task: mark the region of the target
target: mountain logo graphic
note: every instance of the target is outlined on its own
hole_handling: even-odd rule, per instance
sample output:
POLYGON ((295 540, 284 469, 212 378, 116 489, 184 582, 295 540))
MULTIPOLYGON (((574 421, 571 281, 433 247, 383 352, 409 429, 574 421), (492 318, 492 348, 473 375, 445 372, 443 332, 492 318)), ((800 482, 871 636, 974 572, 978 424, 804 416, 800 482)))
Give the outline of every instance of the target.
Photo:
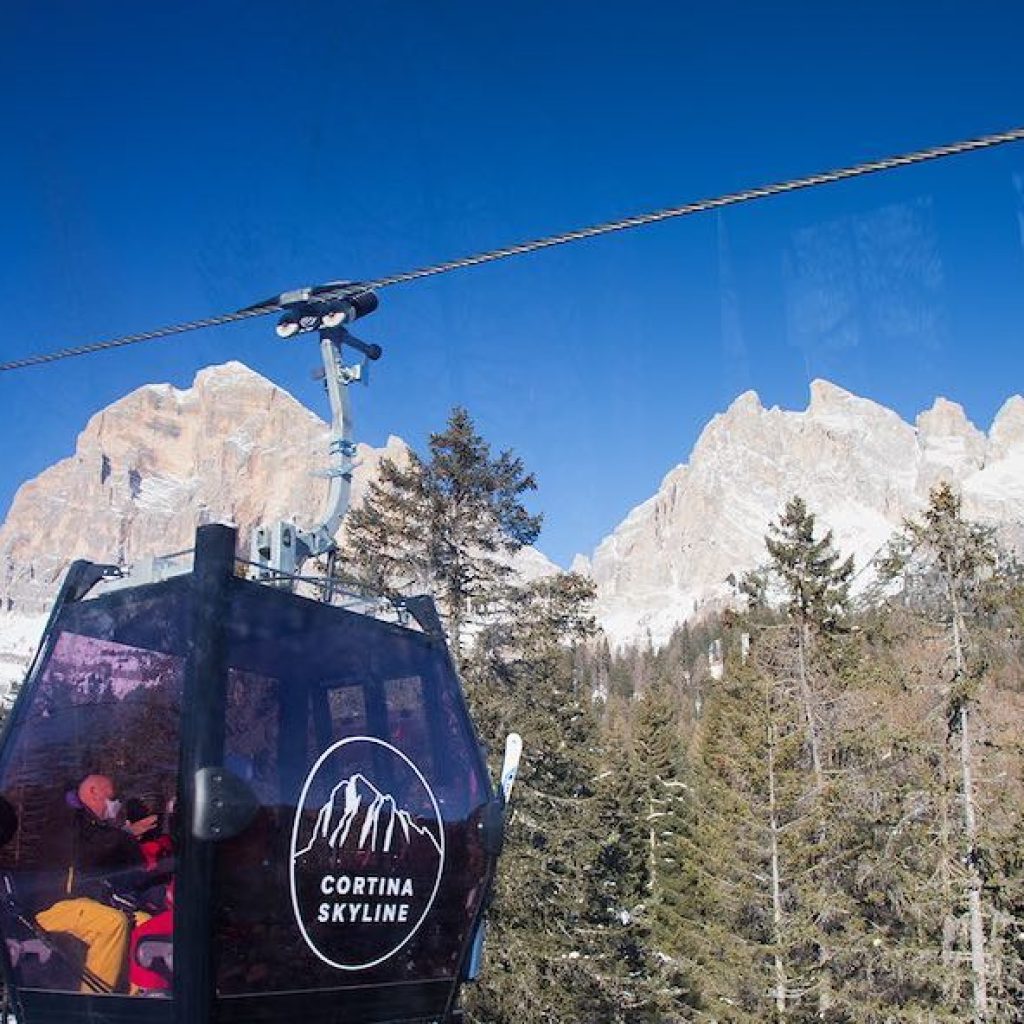
POLYGON ((375 737, 355 736, 334 743, 318 757, 303 783, 292 828, 290 863, 291 899, 297 925, 309 949, 324 963, 343 971, 365 970, 383 963, 406 945, 427 918, 437 894, 445 862, 445 835, 438 803, 423 773, 407 755, 391 744, 375 737))

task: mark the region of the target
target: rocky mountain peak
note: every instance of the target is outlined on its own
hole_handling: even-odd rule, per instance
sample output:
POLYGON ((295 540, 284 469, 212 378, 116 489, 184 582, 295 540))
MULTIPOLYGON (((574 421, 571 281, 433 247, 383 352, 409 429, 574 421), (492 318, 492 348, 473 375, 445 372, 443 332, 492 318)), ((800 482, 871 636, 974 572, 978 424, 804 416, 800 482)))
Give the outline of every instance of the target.
POLYGON ((264 389, 278 390, 277 385, 247 365, 237 360, 229 360, 224 363, 211 365, 200 369, 195 377, 193 386, 199 389, 228 386, 235 388, 253 386, 264 389))
POLYGON ((929 489, 941 480, 962 479, 971 473, 981 469, 985 463, 987 440, 983 432, 969 421, 962 406, 943 397, 938 397, 930 409, 920 413, 916 419, 919 447, 922 458, 922 484, 929 489))
MULTIPOLYGON (((811 382, 809 404, 803 412, 764 408, 755 392, 743 394, 704 428, 687 462, 669 472, 655 495, 633 509, 594 553, 590 568, 598 588, 598 617, 614 643, 642 642, 649 634, 655 644, 663 643, 681 621, 736 599, 728 581, 765 560, 764 534, 790 496, 801 494, 823 529, 832 528, 838 548, 864 567, 908 515, 920 510, 937 480, 946 479, 963 490, 966 511, 974 517, 1001 525, 1009 539, 1024 538, 1024 400, 1018 397, 1006 402, 988 439, 967 418, 961 406, 941 397, 911 425, 882 405, 821 379, 811 382)), ((867 572, 858 578, 865 584, 872 578, 867 572)))
POLYGON ((984 436, 968 419, 962 405, 939 395, 935 400, 931 408, 919 414, 916 419, 916 426, 920 432, 938 436, 945 435, 977 436, 983 438, 984 436))
POLYGON ((726 418, 734 419, 752 416, 756 417, 764 411, 760 398, 756 390, 751 389, 740 394, 731 404, 725 414, 726 418))
POLYGON ((989 434, 989 457, 993 459, 1005 458, 1014 454, 1024 455, 1024 396, 1014 395, 1005 401, 995 416, 989 434))
MULTIPOLYGON (((76 557, 127 564, 144 556, 190 547, 196 525, 212 520, 236 523, 243 540, 254 525, 290 516, 311 525, 326 494, 326 482, 310 473, 327 462, 327 425, 282 389, 237 361, 200 370, 190 388, 179 389, 165 383, 140 387, 93 416, 79 436, 74 453, 19 489, 6 522, 0 528, 0 600, 29 611, 44 606, 67 562, 76 557)), ((357 498, 366 473, 384 453, 362 445, 358 454, 365 467, 354 488, 357 498)), ((405 447, 396 441, 392 454, 405 447)))
POLYGON ((807 411, 811 416, 826 416, 839 412, 847 411, 852 403, 866 402, 845 389, 827 380, 818 378, 811 381, 809 388, 810 392, 810 398, 807 411))
POLYGON ((888 442, 895 436, 906 436, 909 427, 895 412, 872 400, 855 394, 826 380, 816 379, 810 383, 810 399, 806 410, 802 415, 806 423, 820 429, 844 434, 857 433, 864 435, 870 432, 877 434, 888 442))

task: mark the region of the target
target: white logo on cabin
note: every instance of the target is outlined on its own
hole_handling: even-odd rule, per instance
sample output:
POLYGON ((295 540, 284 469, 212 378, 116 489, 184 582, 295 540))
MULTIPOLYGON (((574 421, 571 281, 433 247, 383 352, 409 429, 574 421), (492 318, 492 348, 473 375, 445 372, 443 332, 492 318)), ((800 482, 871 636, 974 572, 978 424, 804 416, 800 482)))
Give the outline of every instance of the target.
POLYGON ((386 741, 362 736, 340 740, 321 754, 307 776, 296 809, 291 842, 291 897, 297 923, 307 945, 322 962, 341 970, 362 970, 381 964, 408 943, 431 910, 444 868, 445 838, 437 801, 421 771, 405 754, 386 741))
POLYGON ((296 857, 306 854, 318 843, 325 843, 330 848, 336 850, 348 847, 360 850, 390 852, 394 842, 409 842, 414 836, 424 837, 434 845, 440 856, 441 852, 440 841, 429 828, 419 825, 408 811, 398 807, 394 797, 379 790, 361 773, 357 772, 336 786, 319 813, 313 834, 308 844, 296 853, 296 857))

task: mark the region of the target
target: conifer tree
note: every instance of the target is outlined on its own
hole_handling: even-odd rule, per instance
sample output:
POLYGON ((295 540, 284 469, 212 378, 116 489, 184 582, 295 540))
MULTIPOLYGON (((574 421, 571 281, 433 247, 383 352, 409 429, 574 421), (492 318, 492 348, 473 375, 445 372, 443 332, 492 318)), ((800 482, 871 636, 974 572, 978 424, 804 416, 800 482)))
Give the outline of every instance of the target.
POLYGON ((700 1020, 711 1019, 747 1024, 773 1019, 769 995, 775 977, 768 968, 773 942, 771 911, 769 815, 765 772, 767 739, 763 686, 749 669, 732 671, 730 666, 721 682, 709 682, 704 694, 702 718, 693 747, 692 785, 686 792, 687 808, 680 841, 679 934, 672 953, 685 967, 694 987, 687 1000, 700 1020))
POLYGON ((652 957, 649 873, 644 785, 634 750, 621 722, 616 720, 605 733, 601 746, 601 767, 595 781, 589 870, 581 880, 585 903, 580 932, 593 980, 592 995, 580 1018, 616 1021, 661 1021, 672 1005, 674 994, 663 982, 661 964, 652 957))
POLYGON ((960 498, 947 483, 940 483, 931 493, 928 507, 919 519, 906 520, 902 534, 895 539, 881 568, 883 576, 893 579, 902 576, 906 585, 917 592, 925 606, 932 606, 946 628, 953 667, 947 683, 947 716, 949 741, 956 746, 956 769, 962 815, 963 860, 966 870, 973 1016, 978 1022, 991 1019, 990 991, 993 965, 987 948, 984 899, 985 867, 980 840, 982 828, 976 787, 977 759, 974 747, 974 718, 984 671, 977 643, 972 640, 969 622, 979 612, 979 598, 996 563, 996 549, 992 531, 963 519, 960 498))
POLYGON ((787 502, 778 522, 770 524, 765 543, 770 559, 767 570, 781 587, 785 609, 796 628, 797 675, 806 723, 808 744, 816 783, 820 790, 825 782, 821 732, 816 699, 810 677, 811 645, 816 636, 832 632, 848 609, 850 579, 853 573, 853 557, 840 561, 841 555, 834 549, 832 530, 827 531, 821 538, 815 539, 815 518, 798 495, 787 502))
POLYGON ((853 557, 840 561, 841 556, 834 548, 832 531, 828 530, 822 537, 815 539, 815 516, 809 512, 802 498, 794 496, 787 503, 777 523, 771 523, 764 541, 771 560, 770 569, 781 581, 788 611, 794 620, 823 629, 833 626, 847 610, 849 595, 849 582, 853 572, 853 557))
MULTIPOLYGON (((603 746, 605 763, 597 790, 599 812, 610 822, 609 841, 597 863, 604 868, 595 877, 604 893, 618 895, 617 921, 609 930, 620 969, 630 966, 629 990, 635 1003, 634 1016, 666 1021, 677 1020, 691 1002, 694 985, 678 953, 685 923, 682 919, 686 898, 681 845, 685 828, 687 782, 675 690, 658 680, 633 702, 613 701, 608 708, 603 746), (630 881, 607 876, 614 858, 630 869, 630 881)), ((639 654, 651 672, 655 658, 650 650, 639 654)))
POLYGON ((493 751, 499 751, 505 734, 513 729, 523 735, 524 753, 491 920, 486 969, 480 986, 468 996, 473 1015, 492 1024, 528 1020, 569 1024, 610 1006, 615 988, 604 983, 603 952, 592 931, 592 895, 582 882, 594 873, 597 837, 595 788, 602 764, 598 718, 590 693, 574 676, 574 646, 590 635, 594 627, 589 611, 593 585, 578 577, 529 583, 509 606, 510 618, 483 631, 466 663, 465 678, 475 721, 493 751))
POLYGON ((542 516, 530 514, 521 499, 537 487, 533 475, 526 472, 521 460, 508 450, 493 456, 490 445, 478 432, 466 409, 455 407, 444 431, 430 435, 427 459, 410 452, 407 462, 383 459, 379 479, 371 485, 363 503, 349 514, 346 524, 348 545, 358 574, 371 585, 390 591, 424 586, 435 592, 456 647, 460 651, 471 603, 486 605, 509 573, 508 558, 522 547, 533 542, 539 534, 542 516))
POLYGON ((670 957, 681 934, 680 914, 684 899, 680 844, 687 827, 687 794, 691 784, 684 756, 680 729, 679 700, 676 690, 660 680, 650 688, 636 707, 634 754, 641 787, 641 806, 637 809, 646 825, 648 912, 653 944, 670 957))
MULTIPOLYGON (((827 748, 828 722, 823 720, 822 709, 826 702, 823 672, 816 677, 814 661, 820 653, 820 641, 834 634, 848 611, 850 581, 853 574, 853 557, 843 559, 834 547, 831 529, 819 538, 815 536, 815 518, 799 495, 789 499, 777 522, 771 523, 764 542, 770 559, 760 574, 746 577, 740 587, 752 597, 760 598, 774 589, 783 597, 783 608, 792 626, 795 677, 813 789, 799 798, 803 799, 800 828, 793 821, 787 835, 801 836, 795 851, 805 863, 798 869, 803 877, 817 878, 817 890, 806 889, 798 903, 805 911, 808 928, 802 947, 818 962, 804 970, 817 992, 818 1013, 826 1013, 832 1008, 834 983, 827 924, 840 913, 835 892, 831 891, 819 865, 828 859, 834 846, 825 824, 825 793, 829 754, 827 748)), ((780 663, 768 695, 769 707, 776 710, 786 703, 788 670, 780 663)), ((831 701, 832 719, 836 717, 837 703, 831 701)), ((770 750, 775 768, 775 747, 770 750)))

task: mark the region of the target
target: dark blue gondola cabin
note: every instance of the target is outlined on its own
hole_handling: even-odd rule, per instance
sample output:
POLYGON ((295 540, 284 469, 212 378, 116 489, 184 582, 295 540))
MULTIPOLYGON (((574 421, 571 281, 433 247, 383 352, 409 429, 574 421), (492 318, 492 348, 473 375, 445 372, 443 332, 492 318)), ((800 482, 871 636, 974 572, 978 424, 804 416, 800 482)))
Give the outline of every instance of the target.
POLYGON ((0 753, 2 922, 7 986, 20 1020, 30 1024, 69 1022, 365 1022, 437 1020, 451 1014, 495 865, 487 825, 495 796, 442 635, 387 622, 243 579, 235 572, 233 529, 201 527, 192 572, 159 582, 84 597, 95 567, 77 562, 66 582, 37 659, 8 722, 0 753))

